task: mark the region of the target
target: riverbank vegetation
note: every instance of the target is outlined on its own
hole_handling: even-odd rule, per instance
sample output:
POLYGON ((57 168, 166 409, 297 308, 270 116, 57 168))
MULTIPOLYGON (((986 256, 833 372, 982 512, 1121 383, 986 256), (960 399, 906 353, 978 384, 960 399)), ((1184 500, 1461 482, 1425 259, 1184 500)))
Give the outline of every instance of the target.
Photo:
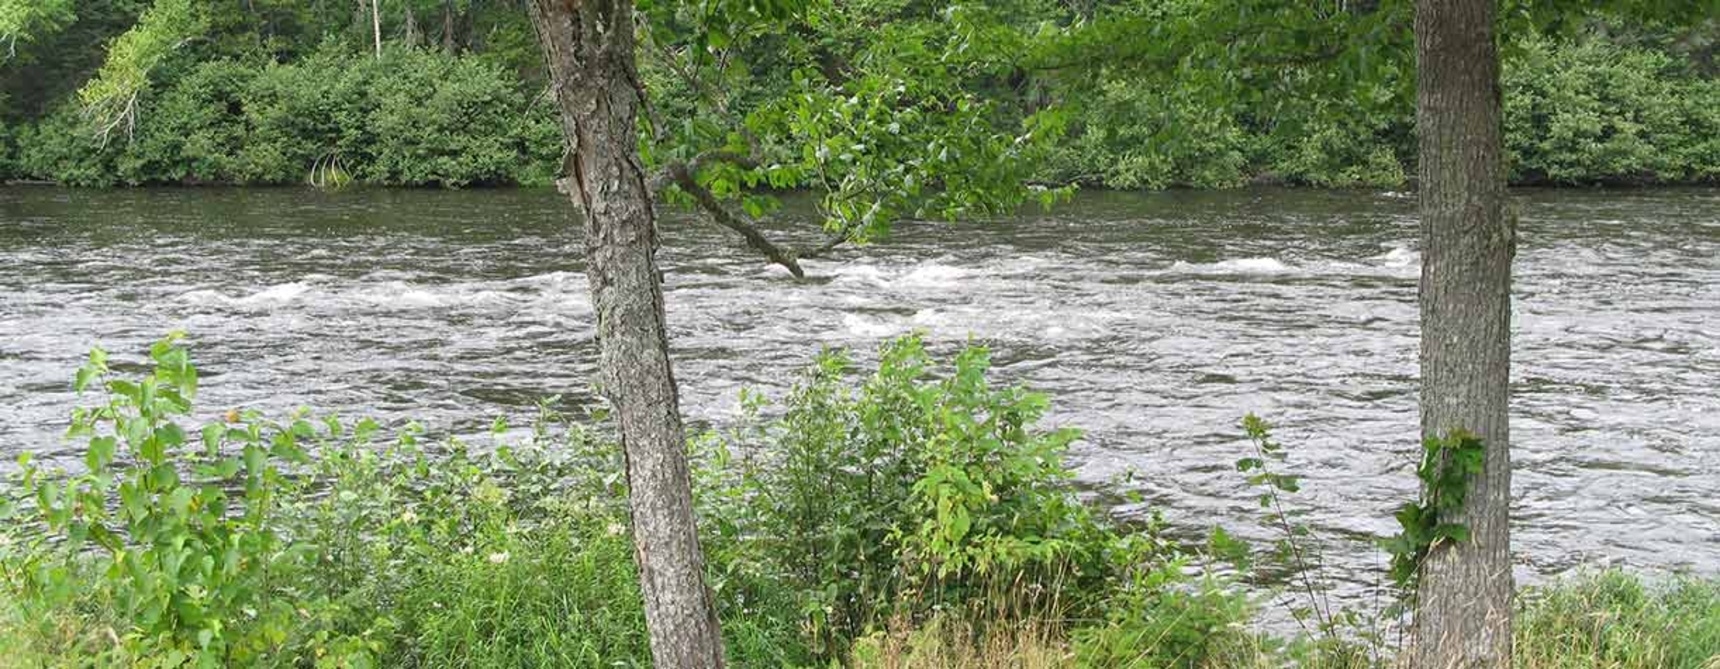
MULTIPOLYGON (((71 435, 87 447, 69 473, 30 459, 6 488, 8 516, 0 545, 0 652, 13 666, 650 666, 632 551, 619 451, 599 432, 546 411, 530 428, 498 424, 483 448, 427 436, 418 428, 299 414, 277 419, 240 409, 214 414, 193 405, 199 378, 181 339, 155 345, 148 365, 121 364, 98 351, 76 376, 88 402, 73 415, 71 435), (139 378, 114 371, 154 368, 139 378)), ((861 370, 841 352, 826 352, 777 402, 748 394, 744 419, 690 443, 702 535, 730 662, 737 667, 1146 667, 1389 667, 1397 643, 1386 611, 1344 610, 1323 618, 1298 613, 1302 631, 1258 622, 1279 597, 1256 575, 1284 565, 1217 566, 1250 553, 1220 531, 1202 546, 1171 542, 1154 523, 1123 523, 1077 497, 1062 455, 1077 433, 1041 426, 1047 397, 991 383, 986 352, 975 347, 942 361, 909 337, 885 346, 874 370, 861 370)), ((1709 668, 1720 656, 1720 583, 1603 572, 1528 590, 1520 597, 1517 667, 1709 668)))
MULTIPOLYGON (((38 5, 11 26, 0 23, 10 53, 0 64, 0 180, 44 180, 71 185, 358 183, 397 186, 546 185, 559 174, 564 151, 554 104, 526 12, 517 2, 411 1, 384 3, 373 17, 365 5, 258 0, 193 3, 101 0, 38 5)), ((1038 181, 1127 189, 1220 188, 1265 181, 1326 187, 1402 185, 1415 171, 1411 73, 1403 54, 1382 53, 1358 60, 1322 54, 1248 71, 1245 65, 1119 56, 1115 45, 1079 36, 1082 26, 1147 17, 1173 31, 1206 20, 1198 3, 1131 1, 1081 4, 1028 0, 990 8, 891 2, 843 3, 822 21, 799 24, 783 34, 693 45, 666 38, 640 47, 642 79, 668 132, 696 145, 700 134, 747 126, 752 104, 797 89, 796 77, 809 72, 833 82, 863 79, 882 59, 914 60, 903 45, 938 40, 952 23, 965 31, 972 51, 1018 50, 1005 70, 968 64, 921 82, 986 101, 1000 122, 1055 110, 1056 137, 1027 171, 1038 181), (696 46, 724 61, 712 77, 685 55, 696 46), (1297 83, 1319 94, 1254 87, 1250 77, 1297 83), (1336 99, 1321 85, 1361 82, 1336 99)), ((1713 183, 1720 173, 1720 86, 1714 79, 1712 20, 1687 27, 1599 17, 1548 36, 1528 29, 1511 35, 1505 54, 1506 143, 1513 182, 1530 184, 1713 183)), ((808 186, 814 172, 774 175, 774 187, 808 186)), ((1280 20, 1267 13, 1233 28, 1245 33, 1280 20)), ((693 22, 668 16, 659 25, 693 22)))

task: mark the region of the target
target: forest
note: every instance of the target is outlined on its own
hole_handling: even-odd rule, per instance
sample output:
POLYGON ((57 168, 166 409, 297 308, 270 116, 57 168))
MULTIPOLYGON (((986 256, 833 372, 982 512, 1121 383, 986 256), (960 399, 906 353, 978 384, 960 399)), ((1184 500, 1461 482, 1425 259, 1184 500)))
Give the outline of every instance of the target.
MULTIPOLYGON (((706 19, 669 6, 645 10, 677 14, 651 26, 657 47, 641 50, 641 77, 661 115, 682 126, 664 130, 689 139, 763 119, 763 103, 798 90, 852 87, 868 77, 931 74, 920 58, 941 39, 970 39, 961 64, 915 82, 985 103, 985 121, 1003 127, 1051 108, 1056 131, 1028 171, 1035 181, 1119 189, 1222 188, 1272 182, 1322 187, 1399 187, 1414 174, 1412 82, 1403 17, 1311 8, 1234 17, 1225 6, 1192 1, 1095 2, 1012 0, 981 5, 880 0, 834 3, 777 34, 728 36, 706 44, 712 63, 689 57, 687 37, 706 19)), ((323 0, 14 0, 0 16, 7 57, 0 76, 0 178, 90 186, 173 184, 297 184, 332 181, 395 186, 544 185, 557 176, 563 151, 543 66, 522 3, 494 0, 402 0, 377 4, 323 0)), ((1715 24, 1620 13, 1614 16, 1523 20, 1505 35, 1503 81, 1511 181, 1518 184, 1712 184, 1720 158, 1720 94, 1715 83, 1715 24)), ((813 175, 796 172, 774 182, 781 188, 804 186, 813 175)))
POLYGON ((1720 514, 1713 505, 1720 267, 1720 106, 1712 4, 1698 1, 1288 0, 0 0, 0 455, 0 665, 28 667, 568 667, 1714 669, 1720 666, 1720 514))

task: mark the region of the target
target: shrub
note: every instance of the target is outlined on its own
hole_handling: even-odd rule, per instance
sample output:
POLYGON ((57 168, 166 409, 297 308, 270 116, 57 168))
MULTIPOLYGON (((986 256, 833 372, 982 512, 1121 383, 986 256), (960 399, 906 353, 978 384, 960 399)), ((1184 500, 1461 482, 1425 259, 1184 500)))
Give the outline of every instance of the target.
POLYGON ((16 167, 20 177, 47 180, 70 186, 93 187, 112 186, 118 182, 117 160, 124 144, 113 142, 102 144, 93 137, 91 127, 73 102, 56 108, 34 123, 21 127, 16 135, 17 149, 16 167))
POLYGON ((242 180, 234 154, 246 142, 247 128, 242 112, 249 85, 258 70, 240 62, 222 60, 198 64, 166 86, 148 103, 148 121, 141 123, 131 138, 115 137, 111 141, 120 143, 123 150, 117 160, 120 181, 131 184, 168 182, 173 183, 229 183, 242 180))
POLYGON ((1075 631, 1074 650, 1079 667, 1177 667, 1246 666, 1262 653, 1259 640, 1246 628, 1254 613, 1246 597, 1211 579, 1194 579, 1184 574, 1182 561, 1174 561, 1159 568, 1141 571, 1113 600, 1104 624, 1075 631))
POLYGON ((31 543, 34 550, 8 574, 22 581, 23 591, 49 604, 92 599, 112 608, 105 618, 124 626, 119 645, 121 652, 160 656, 163 666, 177 666, 195 657, 197 666, 215 665, 218 658, 250 662, 266 655, 265 645, 293 619, 293 609, 270 597, 275 573, 296 557, 279 534, 274 496, 285 485, 273 458, 304 459, 298 442, 309 426, 298 423, 266 435, 261 425, 207 425, 195 438, 172 419, 189 414, 198 378, 185 352, 171 337, 151 348, 155 371, 136 382, 109 377, 106 354, 97 349, 77 375, 77 390, 99 386, 107 391, 107 402, 75 411, 70 435, 87 439, 84 474, 51 476, 25 461, 21 480, 39 524, 60 539, 50 544, 40 533, 31 543))
POLYGON ((1311 104, 1293 105, 1287 110, 1281 110, 1271 127, 1260 140, 1261 155, 1256 158, 1263 170, 1275 178, 1289 183, 1332 188, 1368 187, 1392 187, 1404 183, 1406 176, 1400 154, 1411 153, 1413 119, 1407 114, 1382 114, 1342 109, 1341 105, 1319 101, 1311 104))
POLYGON ((1095 606, 1119 568, 1144 555, 1150 543, 1123 536, 1075 498, 1061 456, 1077 432, 1036 426, 1048 405, 1044 397, 1018 388, 995 389, 988 383, 989 358, 983 348, 969 348, 955 358, 947 374, 938 374, 918 337, 907 337, 884 347, 877 370, 856 387, 845 385, 853 366, 845 355, 826 351, 787 397, 781 419, 751 428, 734 449, 759 453, 747 477, 753 526, 771 530, 753 539, 779 559, 820 651, 830 654, 897 615, 916 622, 934 611, 963 612, 975 621, 1053 618, 1095 606))
POLYGON ((1246 181, 1249 138, 1230 112, 1211 108, 1198 90, 1183 85, 1169 90, 1148 87, 1132 80, 1116 79, 1097 86, 1077 116, 1077 130, 1055 156, 1048 169, 1054 179, 1101 185, 1119 189, 1161 189, 1174 186, 1205 188, 1235 187, 1246 181))
MULTIPOLYGON (((366 420, 350 426, 300 415, 279 424, 249 412, 235 412, 195 430, 177 422, 190 414, 198 375, 176 337, 153 346, 154 371, 136 380, 111 376, 99 350, 78 374, 79 388, 106 391, 106 401, 77 411, 73 430, 89 444, 82 473, 49 472, 27 461, 19 483, 8 490, 13 521, 0 530, 0 573, 6 586, 0 609, 0 648, 43 666, 85 662, 123 666, 295 666, 312 657, 322 666, 444 666, 645 666, 649 663, 625 517, 617 451, 577 427, 552 432, 549 417, 526 440, 476 455, 458 441, 426 449, 415 426, 405 426, 389 444, 376 441, 380 426, 366 420)), ((730 575, 718 595, 737 666, 792 666, 804 659, 791 612, 760 607, 785 599, 750 589, 772 581, 749 575, 756 565, 723 563, 719 549, 712 568, 730 575)))
POLYGON ((349 76, 357 77, 369 98, 358 121, 345 126, 346 151, 354 155, 354 174, 363 182, 388 185, 442 185, 493 184, 510 182, 523 157, 514 132, 525 124, 521 108, 526 100, 499 68, 476 59, 450 59, 430 51, 406 50, 388 52, 382 60, 364 59, 349 76))
MULTIPOLYGON (((279 422, 238 410, 194 430, 180 424, 191 415, 199 378, 180 337, 151 347, 152 372, 135 379, 115 374, 99 350, 77 374, 75 386, 102 395, 74 412, 72 433, 86 445, 80 472, 49 471, 27 458, 0 511, 0 655, 22 666, 648 666, 650 660, 627 527, 623 462, 615 446, 546 410, 523 437, 498 422, 491 448, 479 451, 453 439, 429 444, 411 423, 383 440, 381 425, 294 414, 279 422)), ((940 366, 912 336, 884 347, 877 370, 859 381, 847 356, 827 351, 778 408, 748 395, 749 418, 732 432, 704 434, 690 445, 703 540, 730 659, 735 666, 812 666, 839 659, 858 667, 1111 666, 1187 667, 1385 666, 1390 660, 1362 628, 1281 642, 1251 630, 1253 602, 1223 578, 1192 575, 1192 558, 1169 549, 1151 532, 1127 535, 1076 500, 1060 457, 1075 433, 1037 427, 1047 402, 1031 392, 991 387, 985 350, 971 347, 940 366)), ((1704 580, 1651 585, 1624 574, 1610 573, 1525 591, 1516 629, 1519 667, 1706 667, 1720 652, 1720 587, 1704 580)), ((1293 490, 1261 422, 1251 418, 1249 431, 1261 450, 1245 469, 1255 482, 1293 490)))
POLYGON ((356 122, 355 114, 345 111, 354 93, 339 75, 350 57, 321 52, 292 65, 269 64, 259 69, 245 96, 243 111, 249 134, 237 151, 239 182, 268 184, 301 182, 313 167, 323 161, 339 161, 343 147, 340 142, 343 123, 356 122))
POLYGON ((1505 96, 1506 148, 1514 180, 1566 183, 1714 180, 1720 174, 1720 86, 1713 82, 1683 74, 1677 61, 1663 52, 1612 45, 1596 39, 1565 45, 1527 37, 1518 44, 1518 54, 1507 61, 1503 77, 1505 96))
POLYGON ((99 142, 87 117, 71 104, 18 133, 17 173, 77 186, 201 183, 282 184, 304 182, 313 171, 331 170, 351 174, 362 182, 380 185, 457 187, 474 184, 547 183, 559 167, 562 139, 552 106, 535 103, 515 76, 486 60, 415 49, 391 49, 380 59, 330 47, 290 64, 218 60, 191 65, 140 94, 137 127, 99 142))

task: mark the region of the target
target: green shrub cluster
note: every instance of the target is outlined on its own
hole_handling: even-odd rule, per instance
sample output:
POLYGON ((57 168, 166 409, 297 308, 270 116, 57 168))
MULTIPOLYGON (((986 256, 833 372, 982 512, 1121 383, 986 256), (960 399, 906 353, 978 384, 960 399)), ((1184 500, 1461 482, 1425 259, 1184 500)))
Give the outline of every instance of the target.
POLYGON ((715 516, 747 519, 753 527, 770 529, 755 539, 764 553, 778 556, 784 583, 791 585, 815 649, 829 655, 894 618, 917 622, 933 611, 960 612, 968 620, 1014 620, 1094 614, 1103 593, 1133 565, 1150 563, 1157 544, 1145 535, 1126 535, 1073 497, 1062 455, 1076 434, 1073 430, 1042 431, 1035 426, 1047 408, 1046 397, 1017 388, 995 389, 988 382, 989 361, 984 350, 972 347, 956 357, 947 375, 933 376, 934 363, 916 337, 885 346, 877 371, 854 388, 848 384, 853 369, 846 355, 828 351, 789 396, 782 418, 743 432, 732 450, 755 454, 744 478, 748 507, 715 516))
POLYGON ((16 128, 13 176, 83 186, 216 183, 275 184, 352 180, 376 185, 449 186, 548 183, 558 166, 562 141, 553 106, 524 87, 514 75, 482 58, 447 56, 438 51, 402 48, 386 50, 381 58, 328 49, 287 64, 217 60, 193 64, 154 87, 140 99, 135 124, 115 129, 103 139, 80 109, 70 102, 36 123, 16 128))
MULTIPOLYGON (((35 120, 0 127, 0 178, 29 178, 83 186, 204 183, 269 184, 360 182, 385 186, 548 184, 559 168, 562 140, 552 103, 495 54, 453 56, 434 50, 390 46, 380 58, 333 44, 283 63, 244 57, 175 64, 141 98, 135 126, 115 128, 103 142, 74 99, 35 120)), ((1158 80, 1117 72, 1088 87, 1055 91, 1071 107, 1070 130, 1036 171, 1040 179, 1124 189, 1223 188, 1264 181, 1323 187, 1388 187, 1403 184, 1413 171, 1414 121, 1407 85, 1380 81, 1346 99, 1301 99, 1286 95, 1230 100, 1200 77, 1158 80)), ((1505 142, 1514 183, 1712 183, 1720 177, 1720 85, 1681 55, 1592 36, 1571 42, 1524 36, 1510 43, 1504 68, 1505 142)), ((675 78, 647 68, 658 108, 676 119, 718 114, 675 78)), ((777 85, 769 78, 736 83, 735 95, 771 97, 777 85)), ((1023 102, 1004 96, 997 101, 1008 113, 1023 102)))
MULTIPOLYGON (((99 350, 77 374, 76 386, 98 401, 74 411, 71 434, 87 446, 77 471, 52 470, 27 458, 0 500, 0 656, 19 666, 302 666, 643 667, 650 661, 627 521, 626 488, 619 451, 597 434, 546 411, 528 431, 497 424, 489 448, 428 439, 412 424, 384 438, 380 425, 295 414, 279 421, 238 409, 191 428, 199 374, 176 336, 150 349, 153 371, 138 378, 115 373, 99 350)), ((1062 456, 1074 433, 1038 428, 1046 398, 1014 388, 993 388, 984 349, 970 348, 945 363, 933 359, 915 337, 885 346, 876 371, 862 376, 842 353, 824 353, 779 407, 749 395, 747 418, 731 431, 704 434, 690 444, 704 548, 732 665, 743 667, 1150 667, 1387 666, 1378 637, 1312 636, 1282 642, 1257 629, 1255 603, 1235 581, 1206 574, 1195 565, 1215 560, 1167 545, 1150 526, 1127 531, 1076 500, 1062 456)), ((1630 576, 1606 574, 1525 594, 1518 632, 1519 665, 1530 669, 1591 667, 1698 668, 1720 653, 1720 589, 1706 581, 1651 587, 1630 576)), ((1249 480, 1289 479, 1261 468, 1249 480)), ((1252 420, 1249 433, 1263 440, 1265 424, 1252 420)), ((1214 545, 1217 559, 1236 550, 1214 545)))
POLYGON ((1656 50, 1616 46, 1595 39, 1568 45, 1531 38, 1523 41, 1504 72, 1506 147, 1514 181, 1536 183, 1645 183, 1712 182, 1720 177, 1720 82, 1689 73, 1689 64, 1656 50))
MULTIPOLYGON (((628 528, 619 452, 584 429, 544 419, 523 439, 498 429, 498 447, 480 453, 457 442, 430 444, 410 425, 383 441, 379 425, 295 415, 282 422, 238 410, 196 429, 188 426, 198 376, 179 340, 170 338, 152 348, 153 372, 136 379, 114 374, 100 350, 78 374, 78 388, 103 393, 102 402, 76 411, 73 433, 87 443, 79 472, 51 471, 28 460, 10 494, 8 529, 0 533, 0 649, 45 664, 151 666, 648 666, 628 528)), ((730 433, 703 435, 692 446, 705 546, 730 652, 737 666, 812 666, 845 656, 855 641, 892 626, 921 625, 947 615, 1002 626, 1025 620, 1100 619, 1114 590, 1181 587, 1180 565, 1151 533, 1125 532, 1075 499, 1061 455, 1075 433, 1036 427, 1047 401, 1025 390, 992 388, 983 349, 969 349, 942 371, 915 338, 888 345, 876 372, 860 380, 841 354, 826 353, 771 420, 753 419, 730 433)))
MULTIPOLYGON (((1201 91, 1199 78, 1153 86, 1120 74, 1085 91, 1069 137, 1042 170, 1043 178, 1119 189, 1222 188, 1259 180, 1322 187, 1387 187, 1403 184, 1414 169, 1414 117, 1408 87, 1376 84, 1376 89, 1355 93, 1363 101, 1279 99, 1273 104, 1227 101, 1220 95, 1201 91)), ((1504 64, 1505 146, 1514 184, 1662 183, 1711 183, 1720 177, 1720 83, 1694 70, 1689 60, 1658 50, 1590 38, 1575 42, 1526 37, 1513 42, 1504 64)))

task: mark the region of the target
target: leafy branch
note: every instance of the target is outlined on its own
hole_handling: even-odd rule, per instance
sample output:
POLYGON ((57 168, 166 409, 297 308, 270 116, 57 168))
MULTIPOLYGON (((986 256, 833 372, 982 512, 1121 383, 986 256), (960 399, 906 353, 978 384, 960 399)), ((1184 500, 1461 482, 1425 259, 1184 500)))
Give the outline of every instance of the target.
MULTIPOLYGON (((1304 548, 1301 540, 1309 535, 1308 527, 1291 522, 1290 515, 1285 509, 1280 493, 1297 493, 1300 489, 1299 477, 1274 470, 1273 465, 1281 463, 1286 459, 1285 447, 1271 439, 1269 423, 1251 413, 1244 417, 1242 425, 1255 449, 1255 456, 1238 459, 1236 469, 1247 474, 1248 483, 1263 489, 1258 499, 1261 508, 1268 510, 1267 517, 1284 534, 1278 543, 1279 552, 1288 558, 1290 568, 1308 599, 1308 611, 1314 616, 1318 629, 1328 634, 1334 629, 1331 607, 1324 588, 1317 586, 1313 575, 1320 562, 1317 554, 1304 548)), ((1304 612, 1298 611, 1294 618, 1306 628, 1304 612)))
POLYGON ((1481 473, 1485 459, 1485 449, 1482 441, 1469 432, 1457 430, 1443 438, 1429 437, 1423 442, 1423 456, 1416 473, 1423 489, 1421 501, 1404 504, 1395 515, 1402 528, 1400 533, 1383 541, 1382 545, 1392 556, 1390 575, 1394 583, 1407 593, 1413 594, 1424 558, 1436 547, 1444 543, 1469 541, 1470 533, 1468 526, 1451 520, 1461 514, 1474 477, 1481 473))

